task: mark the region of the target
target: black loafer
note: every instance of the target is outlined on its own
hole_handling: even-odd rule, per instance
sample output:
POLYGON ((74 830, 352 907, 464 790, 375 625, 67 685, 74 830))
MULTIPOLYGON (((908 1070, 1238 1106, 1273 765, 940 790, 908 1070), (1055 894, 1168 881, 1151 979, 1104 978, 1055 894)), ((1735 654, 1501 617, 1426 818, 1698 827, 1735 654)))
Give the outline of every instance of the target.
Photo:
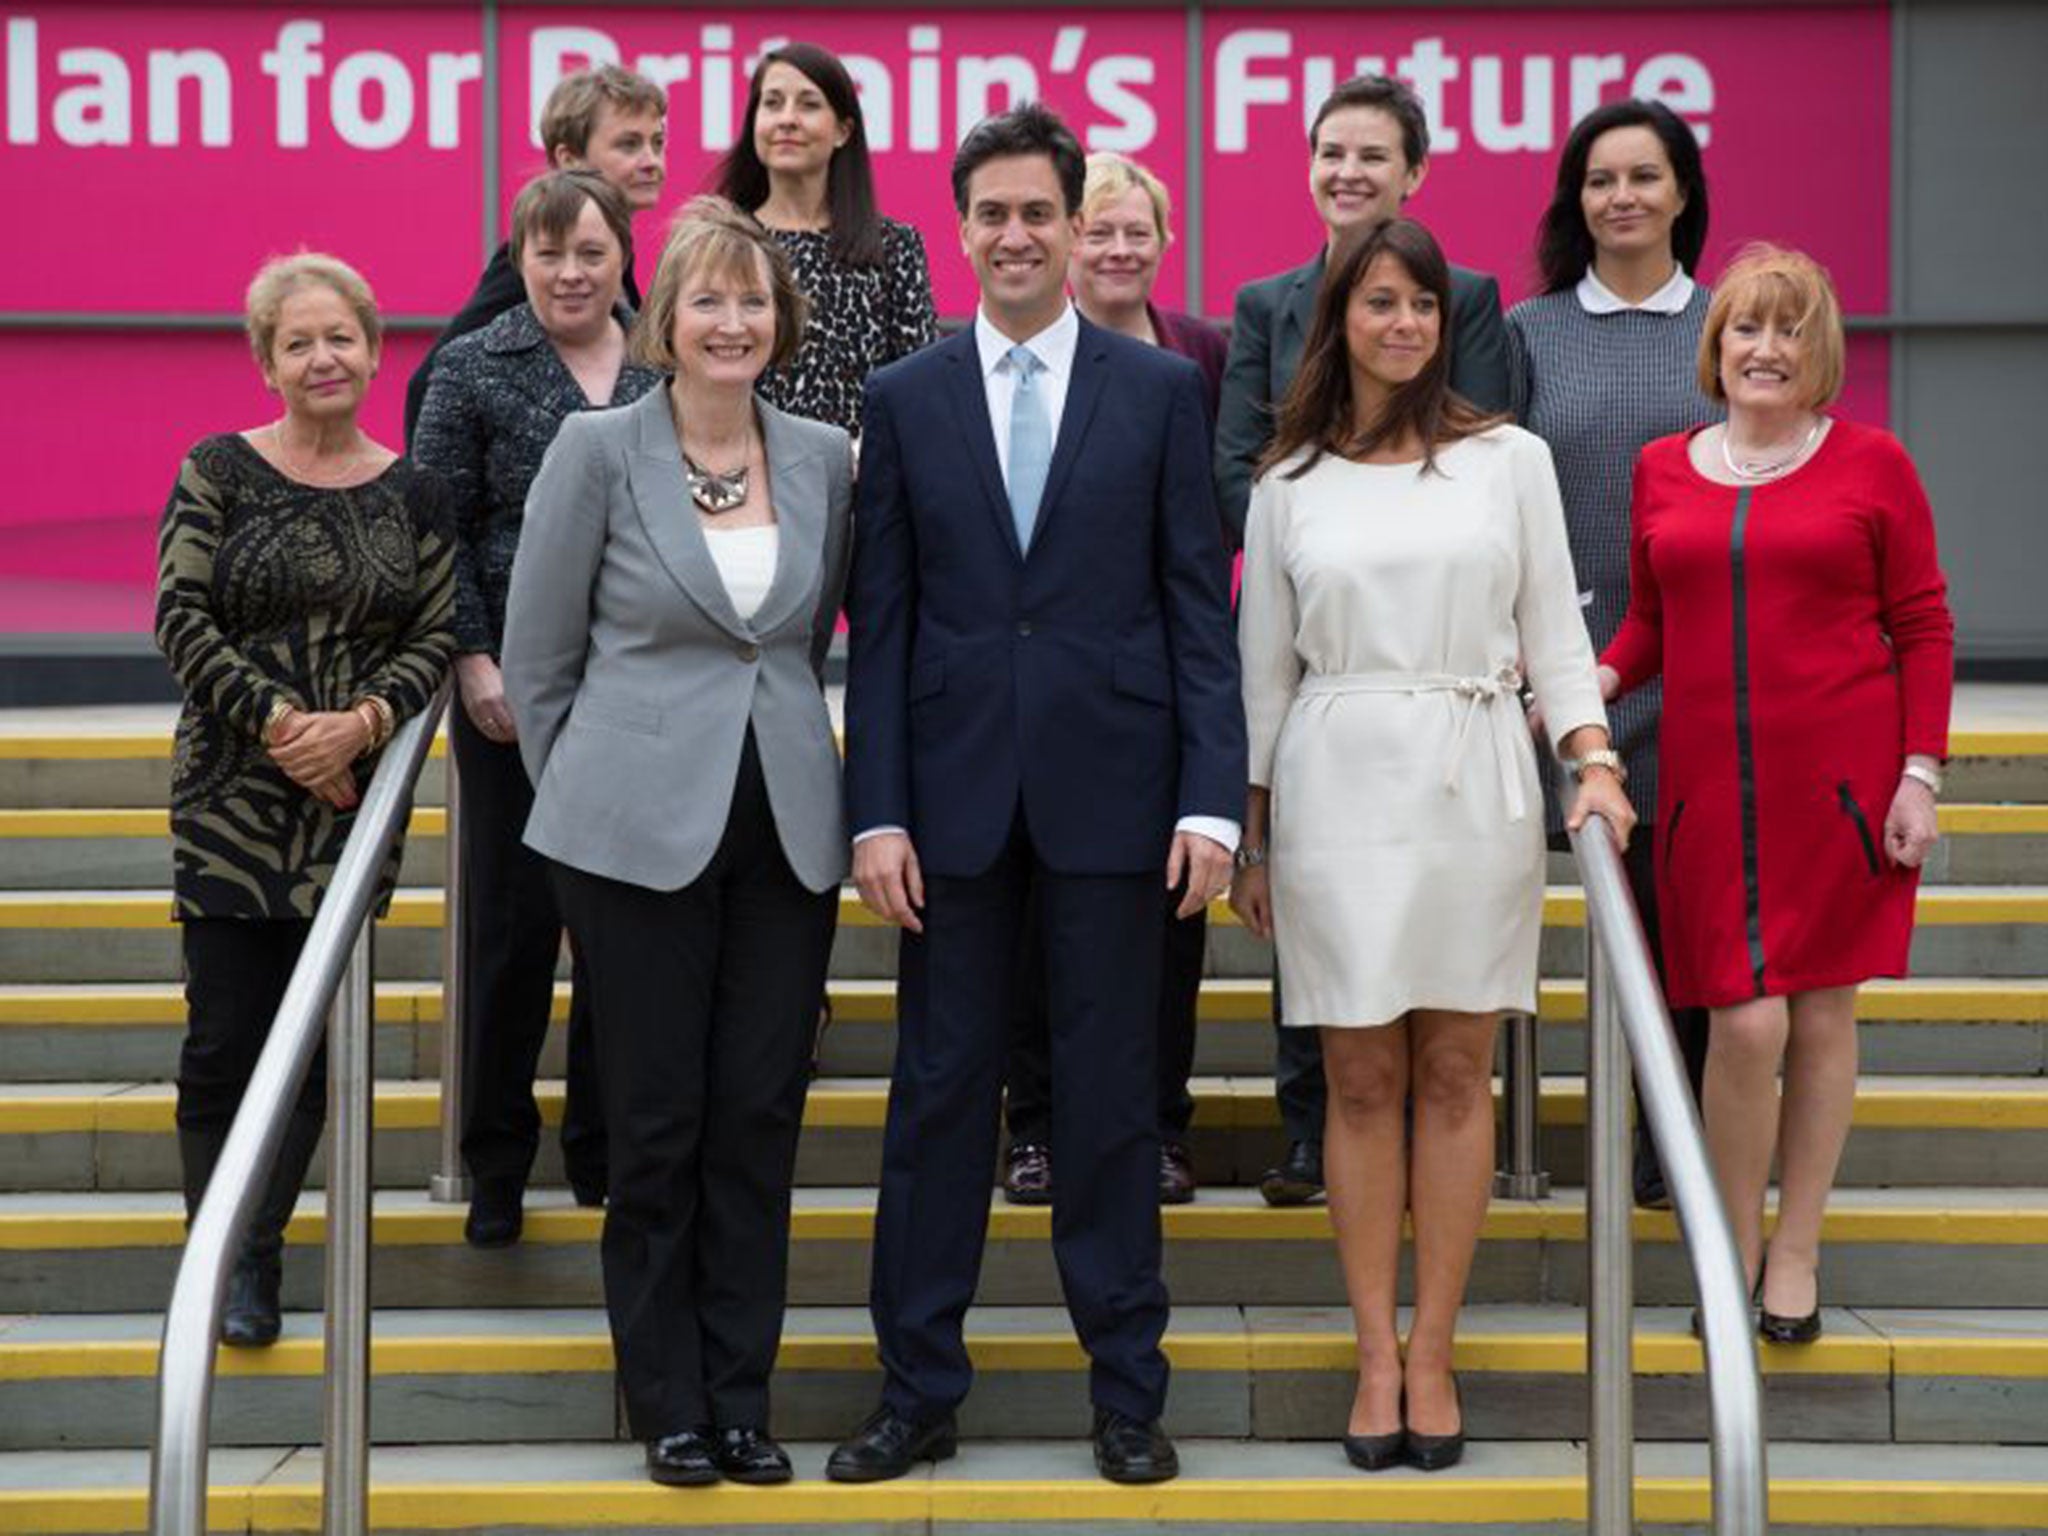
POLYGON ((1408 1465, 1420 1471, 1431 1472, 1447 1469, 1461 1461, 1465 1446, 1462 1409, 1462 1391, 1455 1372, 1452 1377, 1454 1400, 1458 1403, 1460 1415, 1460 1429, 1447 1435, 1429 1435, 1407 1430, 1404 1437, 1404 1456, 1408 1465))
POLYGON ((523 1187, 519 1185, 478 1180, 475 1184, 464 1228, 465 1241, 474 1248, 493 1249, 511 1246, 519 1241, 523 1230, 523 1187))
POLYGON ((1106 1480, 1121 1484, 1145 1484, 1162 1482, 1178 1476, 1179 1466, 1176 1449, 1157 1421, 1138 1421, 1109 1409, 1097 1408, 1092 1436, 1097 1469, 1106 1480))
POLYGON ((885 1404, 869 1416, 849 1439, 833 1450, 826 1465, 827 1478, 836 1482, 863 1483, 888 1480, 904 1476, 919 1462, 951 1459, 957 1452, 957 1427, 951 1412, 927 1420, 907 1418, 885 1404))
POLYGON ((1267 1205, 1277 1207, 1306 1205, 1324 1194, 1322 1151, 1319 1141, 1293 1141, 1282 1161, 1263 1175, 1260 1182, 1260 1191, 1267 1205))
POLYGON ((786 1483, 793 1477, 792 1463, 783 1448, 765 1431, 754 1427, 727 1426, 719 1431, 715 1444, 716 1465, 726 1478, 737 1483, 761 1485, 786 1483))
POLYGON ((1195 1196, 1197 1183, 1190 1153, 1185 1144, 1174 1140, 1165 1140, 1161 1144, 1159 1197, 1162 1205, 1179 1205, 1191 1203, 1195 1196))
POLYGON ((240 1348, 265 1348, 275 1343, 281 1331, 280 1289, 282 1268, 279 1261, 242 1258, 231 1275, 221 1323, 221 1343, 240 1348))
POLYGON ((718 1482, 722 1476, 713 1441, 707 1431, 692 1428, 648 1441, 646 1445, 646 1462, 649 1476, 654 1482, 667 1486, 702 1486, 718 1482))
POLYGON ((1053 1177, 1050 1150, 1044 1144, 1033 1142, 1016 1142, 1009 1149, 1003 1185, 1004 1200, 1009 1204, 1031 1206, 1051 1204, 1053 1196, 1053 1177))

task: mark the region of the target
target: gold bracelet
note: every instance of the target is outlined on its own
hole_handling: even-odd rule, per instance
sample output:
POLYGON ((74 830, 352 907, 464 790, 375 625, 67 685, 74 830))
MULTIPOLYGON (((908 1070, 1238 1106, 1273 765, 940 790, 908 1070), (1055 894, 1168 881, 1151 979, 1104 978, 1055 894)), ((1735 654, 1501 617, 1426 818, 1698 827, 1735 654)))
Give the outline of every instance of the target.
POLYGON ((290 698, 280 695, 273 703, 266 715, 259 736, 266 747, 272 743, 277 729, 285 717, 295 711, 296 707, 290 698))
POLYGON ((366 708, 369 712, 366 721, 370 731, 370 736, 364 752, 375 751, 389 741, 395 730, 395 717, 388 703, 377 695, 363 695, 350 706, 360 717, 366 708))

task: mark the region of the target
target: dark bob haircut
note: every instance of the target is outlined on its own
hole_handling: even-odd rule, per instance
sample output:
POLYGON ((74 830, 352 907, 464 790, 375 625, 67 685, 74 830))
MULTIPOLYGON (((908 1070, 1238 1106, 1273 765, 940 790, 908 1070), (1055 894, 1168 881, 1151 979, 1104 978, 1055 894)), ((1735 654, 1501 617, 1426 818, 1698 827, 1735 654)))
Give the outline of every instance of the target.
POLYGON ((769 176, 755 146, 755 130, 766 75, 777 62, 796 70, 818 88, 836 118, 848 128, 848 138, 833 154, 828 166, 826 199, 831 253, 839 261, 855 267, 878 267, 885 259, 883 228, 877 205, 870 151, 858 91, 849 72, 837 56, 818 44, 797 41, 764 53, 752 76, 745 112, 736 141, 721 162, 714 178, 714 191, 750 214, 757 212, 770 196, 769 176))
POLYGON ((535 238, 564 239, 574 228, 586 203, 594 203, 620 248, 625 271, 631 271, 633 259, 631 212, 622 192, 593 171, 579 169, 546 171, 527 182, 516 197, 510 216, 510 252, 515 268, 522 261, 526 244, 535 238))
POLYGON ((1325 120, 1336 112, 1360 108, 1379 110, 1392 118, 1401 130, 1404 155, 1411 170, 1425 164, 1429 155, 1429 134, 1426 111, 1416 91, 1404 81, 1387 75, 1368 74, 1353 77, 1336 86, 1318 107, 1307 136, 1312 155, 1317 147, 1319 132, 1325 120))
POLYGON ((1596 249, 1582 210, 1581 196, 1593 143, 1607 132, 1626 127, 1649 127, 1661 141, 1686 204, 1671 228, 1672 255, 1688 273, 1696 273, 1705 246, 1709 224, 1709 199, 1699 143, 1685 121, 1660 102, 1629 98, 1594 109, 1573 126, 1562 151, 1553 197, 1538 224, 1537 261, 1543 292, 1559 292, 1576 284, 1592 265, 1596 249))
POLYGON ((1000 158, 1043 155, 1051 160, 1061 188, 1066 215, 1077 216, 1082 207, 1086 175, 1086 158, 1078 139, 1058 115, 1040 103, 1031 102, 981 120, 959 145, 952 165, 951 179, 956 208, 963 220, 968 216, 970 178, 985 162, 1000 158))

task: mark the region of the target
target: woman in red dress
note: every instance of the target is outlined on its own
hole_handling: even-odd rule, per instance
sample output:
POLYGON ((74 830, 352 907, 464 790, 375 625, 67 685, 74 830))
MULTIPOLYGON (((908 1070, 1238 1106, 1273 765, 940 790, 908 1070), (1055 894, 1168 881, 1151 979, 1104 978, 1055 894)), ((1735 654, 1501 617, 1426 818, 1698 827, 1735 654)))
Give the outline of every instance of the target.
POLYGON ((1888 432, 1825 415, 1842 382, 1844 341, 1838 301, 1823 269, 1800 253, 1753 246, 1718 281, 1699 352, 1702 389, 1728 404, 1728 422, 1651 442, 1640 456, 1634 485, 1631 608, 1602 661, 1602 687, 1610 699, 1662 673, 1666 695, 1656 864, 1671 1004, 1711 1009, 1704 1105, 1709 1151, 1751 1280, 1762 1274, 1760 1332, 1774 1342, 1809 1342, 1820 1334, 1817 1269, 1822 1218, 1853 1110, 1856 1072, 1855 992, 1865 978, 1905 974, 1920 866, 1937 838, 1935 808, 1951 701, 1953 637, 1929 504, 1909 456, 1888 432), (1779 1219, 1764 1259, 1763 1206, 1774 1150, 1782 1157, 1779 1219))

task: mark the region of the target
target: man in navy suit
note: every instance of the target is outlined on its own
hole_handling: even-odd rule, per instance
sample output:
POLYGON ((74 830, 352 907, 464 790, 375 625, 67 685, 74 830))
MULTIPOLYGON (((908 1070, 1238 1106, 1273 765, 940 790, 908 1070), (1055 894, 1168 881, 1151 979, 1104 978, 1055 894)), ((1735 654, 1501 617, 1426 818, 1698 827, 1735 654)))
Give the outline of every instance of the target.
POLYGON ((1226 886, 1246 787, 1245 734, 1200 374, 1190 362, 1083 322, 1063 293, 1085 180, 1082 148, 1056 116, 1033 104, 981 122, 960 145, 952 172, 963 246, 980 280, 980 308, 970 329, 874 374, 867 388, 851 586, 846 781, 856 880, 866 905, 902 928, 898 1032, 875 1241, 871 1307, 886 1376, 882 1405, 827 1464, 837 1481, 877 1481, 954 1453, 954 1413, 972 1379, 962 1325, 976 1288, 992 1193, 1016 931, 1032 891, 1041 905, 1052 1032, 1055 1254, 1076 1332, 1090 1355, 1096 1465, 1112 1481, 1157 1482, 1178 1471, 1174 1448, 1159 1426, 1169 1371, 1159 1346, 1169 1308, 1160 1268, 1154 1018, 1164 916, 1158 890, 1185 885, 1184 914, 1226 886))

